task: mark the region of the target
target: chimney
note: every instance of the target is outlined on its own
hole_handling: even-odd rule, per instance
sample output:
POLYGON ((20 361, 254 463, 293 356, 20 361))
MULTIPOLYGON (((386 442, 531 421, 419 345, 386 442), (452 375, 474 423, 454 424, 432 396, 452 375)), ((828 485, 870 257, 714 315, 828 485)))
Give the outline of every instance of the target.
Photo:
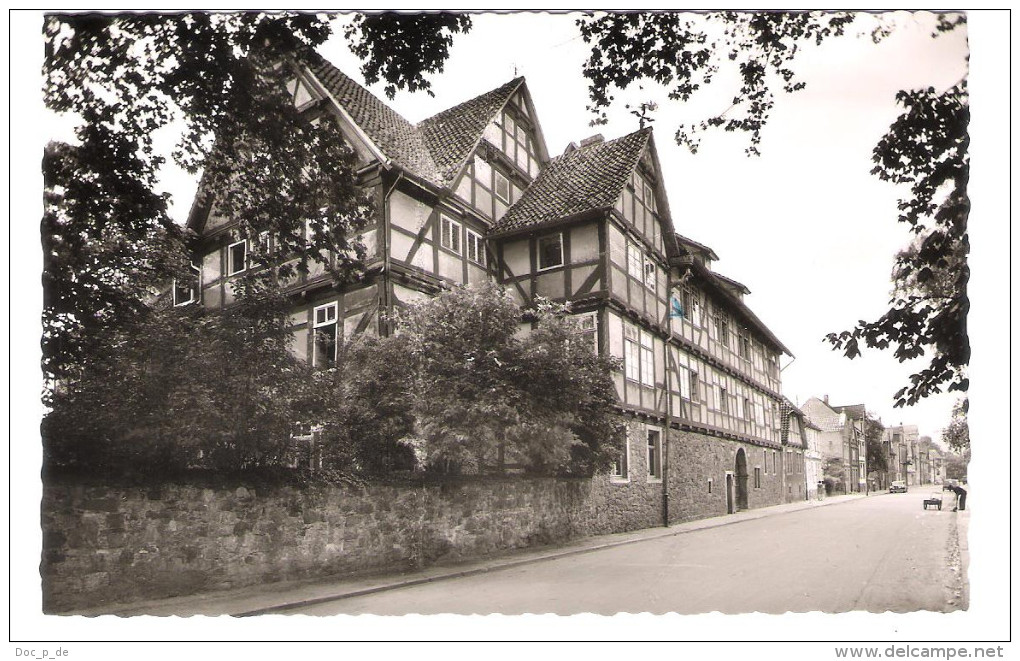
POLYGON ((580 141, 580 146, 582 148, 592 144, 598 144, 604 142, 604 138, 602 134, 596 134, 580 141))
POLYGON ((827 394, 825 394, 823 398, 824 400, 824 402, 827 406, 829 403, 829 395, 827 394))
POLYGON ((565 147, 564 155, 570 154, 572 152, 577 150, 577 144, 573 142, 570 142, 566 148, 565 147))

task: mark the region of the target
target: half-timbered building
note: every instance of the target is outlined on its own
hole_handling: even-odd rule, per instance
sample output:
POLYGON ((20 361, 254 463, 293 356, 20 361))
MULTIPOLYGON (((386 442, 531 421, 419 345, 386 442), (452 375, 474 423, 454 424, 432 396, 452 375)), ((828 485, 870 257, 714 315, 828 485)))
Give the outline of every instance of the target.
MULTIPOLYGON (((591 334, 593 349, 619 358, 623 367, 615 376, 624 449, 609 475, 595 477, 606 484, 612 529, 635 528, 702 517, 783 502, 779 356, 789 352, 744 302, 748 288, 713 271, 714 250, 676 232, 696 228, 699 218, 673 219, 651 129, 643 129, 611 141, 595 135, 551 159, 525 80, 521 77, 413 125, 321 57, 310 53, 290 86, 296 104, 337 121, 361 161, 362 182, 375 196, 377 214, 361 238, 367 249, 365 278, 337 289, 322 266, 294 278, 293 352, 316 365, 329 365, 339 344, 360 333, 388 333, 382 312, 453 286, 494 280, 510 289, 524 307, 541 297, 569 302, 583 333, 591 334)), ((180 291, 181 298, 213 307, 231 304, 231 281, 246 268, 246 252, 259 248, 238 235, 232 220, 215 215, 215 204, 194 211, 189 224, 200 236, 195 262, 200 284, 196 292, 180 291)))

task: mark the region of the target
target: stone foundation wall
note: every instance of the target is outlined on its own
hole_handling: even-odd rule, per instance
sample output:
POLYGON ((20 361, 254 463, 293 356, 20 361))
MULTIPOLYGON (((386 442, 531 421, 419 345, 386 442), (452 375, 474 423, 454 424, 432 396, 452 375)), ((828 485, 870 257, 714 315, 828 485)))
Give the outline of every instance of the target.
MULTIPOLYGON (((214 488, 174 484, 148 488, 56 484, 45 486, 42 505, 43 554, 41 567, 44 609, 48 612, 223 589, 282 580, 347 575, 377 570, 395 571, 597 535, 663 526, 663 482, 648 473, 647 429, 657 427, 632 418, 626 420, 630 441, 626 478, 469 478, 432 485, 374 485, 361 488, 226 487, 214 488)), ((763 447, 674 429, 667 445, 670 524, 727 514, 726 471, 734 472, 736 452, 744 450, 748 469, 748 507, 755 508, 783 503, 781 464, 762 471, 760 488, 754 486, 754 466, 764 468, 763 447)))
POLYGON ((727 473, 732 473, 734 506, 737 498, 737 453, 743 449, 747 470, 747 506, 752 509, 784 503, 782 466, 779 448, 773 458, 773 449, 738 441, 691 432, 673 430, 670 447, 669 488, 669 516, 671 524, 728 514, 727 473), (755 467, 760 471, 760 486, 755 486, 755 467), (769 452, 766 465, 765 452, 769 452))
POLYGON ((149 489, 50 485, 45 488, 42 509, 44 539, 42 565, 44 610, 51 612, 115 602, 171 596, 283 580, 356 573, 380 569, 397 570, 640 527, 646 522, 628 523, 628 508, 602 492, 607 485, 597 479, 524 478, 475 480, 427 486, 372 486, 358 489, 285 487, 216 489, 177 485, 149 489))

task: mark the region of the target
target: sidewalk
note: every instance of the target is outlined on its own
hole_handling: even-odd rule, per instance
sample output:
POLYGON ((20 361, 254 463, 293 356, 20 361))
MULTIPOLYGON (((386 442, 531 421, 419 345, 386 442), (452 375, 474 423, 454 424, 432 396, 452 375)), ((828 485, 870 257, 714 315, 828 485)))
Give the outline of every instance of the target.
POLYGON ((321 578, 252 586, 231 590, 125 604, 116 604, 64 613, 68 615, 96 616, 101 615, 133 616, 138 615, 170 616, 177 615, 223 615, 246 616, 285 612, 300 607, 437 581, 479 574, 584 553, 804 510, 854 501, 866 496, 856 494, 829 497, 823 500, 804 501, 751 510, 658 528, 586 538, 556 546, 512 551, 500 556, 469 561, 452 566, 437 566, 411 573, 381 575, 353 578, 321 578))

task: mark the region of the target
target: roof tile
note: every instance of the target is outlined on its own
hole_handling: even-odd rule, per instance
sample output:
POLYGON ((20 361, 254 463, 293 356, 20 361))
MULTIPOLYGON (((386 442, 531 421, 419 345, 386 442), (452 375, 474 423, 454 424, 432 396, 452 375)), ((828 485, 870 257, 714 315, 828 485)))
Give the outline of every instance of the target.
POLYGON ((358 126, 383 153, 388 158, 411 173, 435 184, 443 184, 440 172, 422 134, 417 128, 362 86, 353 80, 315 52, 310 50, 302 55, 310 70, 349 115, 358 126))
POLYGON ((437 114, 418 123, 416 128, 423 136, 437 166, 444 185, 450 185, 464 163, 478 143, 486 127, 524 81, 521 76, 500 87, 437 114))
POLYGON ((589 211, 612 208, 648 143, 651 129, 646 128, 612 141, 589 144, 552 159, 522 196, 489 231, 495 235, 537 227, 589 211))

